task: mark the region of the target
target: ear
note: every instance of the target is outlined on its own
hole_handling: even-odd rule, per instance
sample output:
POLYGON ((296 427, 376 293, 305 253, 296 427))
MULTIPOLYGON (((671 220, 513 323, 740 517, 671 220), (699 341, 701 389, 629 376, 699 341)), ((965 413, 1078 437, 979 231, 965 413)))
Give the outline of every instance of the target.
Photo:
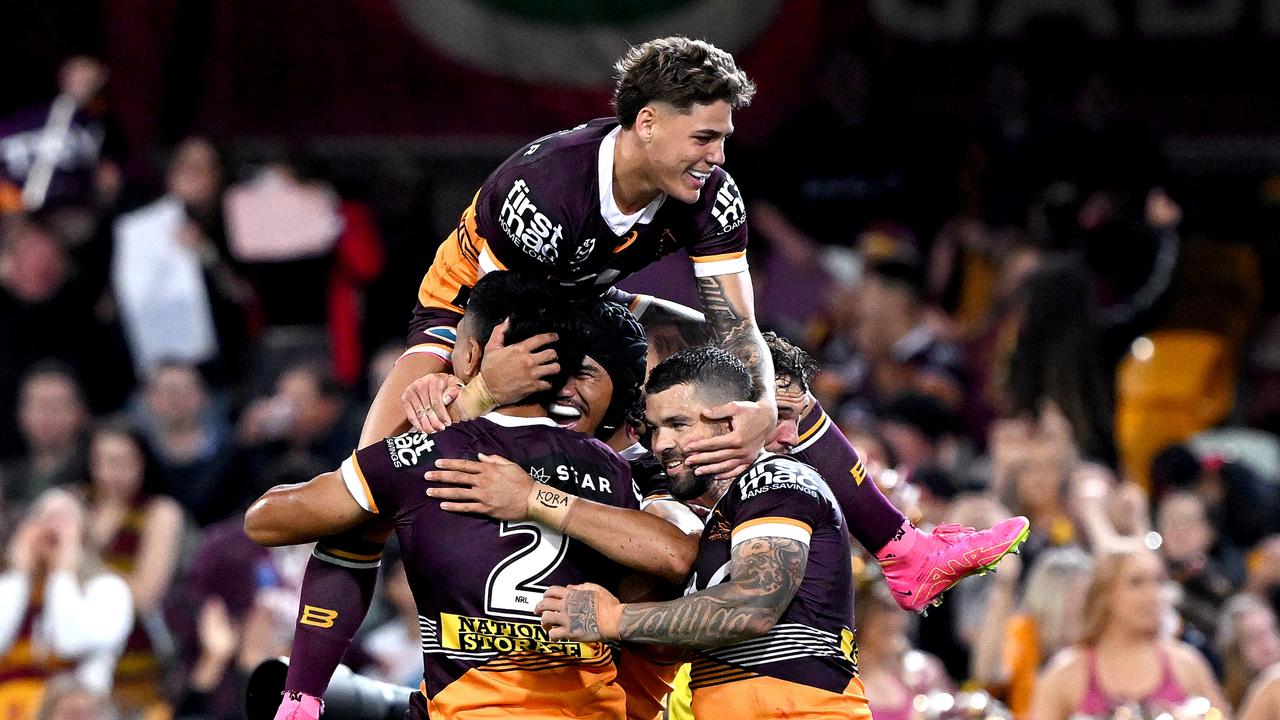
POLYGON ((464 340, 465 344, 464 352, 461 360, 462 366, 454 368, 455 372, 454 374, 460 377, 472 378, 479 373, 481 364, 483 357, 483 351, 481 346, 474 337, 468 337, 464 340))
POLYGON ((655 126, 659 118, 657 110, 653 105, 647 105, 638 112, 634 126, 635 131, 642 142, 646 144, 651 142, 655 126))

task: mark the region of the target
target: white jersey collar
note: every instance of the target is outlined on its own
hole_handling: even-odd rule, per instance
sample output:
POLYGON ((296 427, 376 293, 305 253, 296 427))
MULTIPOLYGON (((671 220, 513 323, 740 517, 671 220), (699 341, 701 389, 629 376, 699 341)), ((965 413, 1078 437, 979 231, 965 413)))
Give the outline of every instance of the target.
POLYGON ((613 184, 614 152, 617 138, 621 130, 620 126, 615 128, 601 140, 598 157, 598 181, 601 216, 616 235, 625 235, 636 223, 649 224, 666 199, 666 194, 660 194, 643 209, 630 215, 622 213, 617 204, 612 189, 613 184))

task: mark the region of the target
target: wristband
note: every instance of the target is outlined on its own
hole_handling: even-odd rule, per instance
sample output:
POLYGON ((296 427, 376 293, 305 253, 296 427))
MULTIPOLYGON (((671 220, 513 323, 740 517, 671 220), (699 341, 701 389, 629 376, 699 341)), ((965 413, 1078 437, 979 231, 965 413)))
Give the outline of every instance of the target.
POLYGON ((498 407, 498 403, 492 395, 482 375, 478 373, 462 390, 449 408, 456 408, 459 416, 453 419, 460 420, 468 420, 477 418, 498 407))
POLYGON ((576 504, 577 497, 551 487, 543 483, 535 482, 528 495, 526 505, 529 519, 555 529, 562 533, 566 531, 573 510, 576 504))

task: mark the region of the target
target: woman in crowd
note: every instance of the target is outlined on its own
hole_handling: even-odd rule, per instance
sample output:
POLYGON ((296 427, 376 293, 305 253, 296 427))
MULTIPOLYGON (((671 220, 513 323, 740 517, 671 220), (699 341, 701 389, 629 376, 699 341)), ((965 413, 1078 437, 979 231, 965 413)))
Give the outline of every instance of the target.
POLYGON ((1093 564, 1090 556, 1076 546, 1046 549, 1027 573, 1020 603, 1017 598, 1020 565, 1014 557, 1003 562, 992 584, 983 632, 976 647, 973 672, 975 679, 1004 701, 1014 715, 1022 718, 1029 708, 1035 685, 1035 679, 1045 660, 1078 642, 1082 628, 1085 591, 1091 579, 1093 564))
POLYGON ((1047 261, 1027 278, 1023 291, 1022 320, 1015 346, 1009 359, 1006 380, 1006 412, 1036 418, 1046 400, 1052 401, 1064 415, 1069 424, 1072 436, 1086 458, 1114 467, 1117 458, 1113 426, 1112 370, 1103 355, 1101 321, 1093 285, 1086 269, 1074 260, 1054 259, 1047 261))
POLYGON ((875 720, 907 720, 913 716, 913 699, 918 695, 936 692, 954 692, 954 686, 939 659, 914 648, 908 634, 914 618, 899 607, 877 572, 864 572, 858 581, 855 593, 859 670, 875 720))
POLYGON ((1109 553, 1099 560, 1085 597, 1084 624, 1079 644, 1058 653, 1038 680, 1028 717, 1032 720, 1065 720, 1075 715, 1107 717, 1122 706, 1139 704, 1146 715, 1173 710, 1197 695, 1208 699, 1214 708, 1227 715, 1231 710, 1207 662, 1191 646, 1169 639, 1162 629, 1171 612, 1165 586, 1167 579, 1163 563, 1155 553, 1136 543, 1131 549, 1109 553))
POLYGON ((1247 691, 1270 666, 1280 662, 1280 635, 1274 610, 1265 602, 1256 596, 1248 594, 1239 594, 1227 601, 1221 610, 1215 647, 1221 661, 1224 690, 1229 701, 1239 707, 1247 691))
POLYGON ((63 489, 50 489, 39 495, 25 519, 19 524, 7 547, 7 568, 0 576, 0 716, 10 720, 34 719, 50 677, 72 671, 78 680, 94 692, 109 693, 116 663, 131 628, 133 614, 129 586, 121 577, 107 570, 91 544, 86 543, 86 511, 79 499, 63 489))
POLYGON ((139 432, 123 424, 103 424, 91 433, 89 462, 91 539, 101 551, 107 566, 125 578, 132 592, 136 614, 135 626, 117 670, 115 696, 125 712, 158 705, 163 666, 157 655, 165 655, 172 644, 160 612, 177 566, 183 530, 183 517, 177 502, 166 496, 157 494, 161 486, 157 468, 139 432))

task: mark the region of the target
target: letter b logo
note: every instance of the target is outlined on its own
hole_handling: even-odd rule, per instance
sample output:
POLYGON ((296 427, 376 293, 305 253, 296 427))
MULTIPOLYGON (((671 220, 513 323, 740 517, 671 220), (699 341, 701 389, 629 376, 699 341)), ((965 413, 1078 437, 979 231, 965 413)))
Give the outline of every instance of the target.
POLYGON ((305 605, 298 623, 305 625, 309 625, 321 628, 328 628, 332 627, 338 615, 337 611, 317 607, 309 605, 305 605))

